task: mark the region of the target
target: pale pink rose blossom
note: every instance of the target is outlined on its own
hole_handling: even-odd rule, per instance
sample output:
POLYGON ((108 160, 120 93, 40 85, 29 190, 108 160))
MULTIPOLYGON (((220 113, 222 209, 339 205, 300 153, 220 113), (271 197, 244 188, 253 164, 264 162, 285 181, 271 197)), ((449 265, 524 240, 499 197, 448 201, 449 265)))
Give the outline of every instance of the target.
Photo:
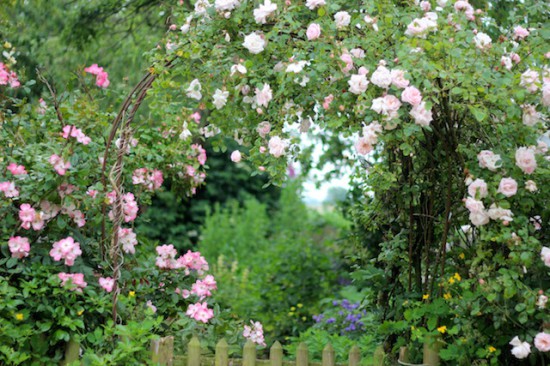
POLYGON ((546 247, 543 247, 540 253, 541 259, 544 263, 546 266, 550 267, 550 248, 546 247))
POLYGON ((518 186, 516 181, 512 178, 502 178, 499 185, 497 192, 502 194, 507 197, 511 197, 517 193, 517 188, 518 186))
POLYGON ((541 118, 541 114, 540 113, 536 111, 536 107, 533 105, 525 105, 521 107, 523 111, 522 121, 524 125, 531 126, 531 127, 535 125, 539 122, 541 118))
POLYGON ((369 82, 366 76, 367 75, 356 74, 351 76, 349 82, 348 80, 349 90, 350 92, 357 95, 364 93, 367 89, 369 82))
POLYGON ((359 48, 354 48, 350 50, 350 54, 354 57, 359 59, 363 59, 365 56, 365 52, 363 49, 359 48))
POLYGON ((349 25, 351 21, 351 17, 348 12, 344 11, 339 11, 334 15, 335 25, 336 23, 336 28, 340 29, 349 26, 349 25))
POLYGON ((422 95, 420 91, 415 87, 413 86, 409 86, 404 89, 401 96, 401 100, 414 106, 415 106, 419 105, 422 101, 422 95))
POLYGON ((3 192, 6 198, 14 198, 19 196, 19 192, 13 182, 5 181, 7 182, 0 182, 0 191, 3 192))
POLYGON ((344 72, 347 73, 351 70, 353 69, 354 63, 352 57, 353 56, 349 53, 345 52, 340 57, 340 58, 346 65, 343 69, 344 72))
POLYGON ((512 70, 511 69, 513 66, 512 59, 508 56, 502 56, 500 61, 501 65, 502 66, 508 70, 512 70))
POLYGON ((104 71, 104 69, 96 64, 94 64, 89 67, 85 68, 84 71, 91 74, 96 75, 96 85, 102 88, 106 88, 109 86, 110 82, 108 79, 108 73, 104 71))
POLYGON ((138 243, 136 234, 135 234, 131 228, 119 228, 118 236, 120 244, 122 245, 122 249, 125 253, 130 254, 135 254, 135 247, 138 243))
POLYGON ((326 4, 325 0, 307 0, 305 5, 311 10, 313 10, 318 7, 320 7, 326 5, 326 4))
POLYGON ((549 352, 550 350, 550 334, 548 333, 542 332, 537 334, 534 340, 534 344, 537 349, 541 352, 549 352))
POLYGON ((328 110, 330 107, 330 105, 334 99, 334 96, 331 94, 325 97, 322 105, 325 110, 328 110))
POLYGON ((526 174, 532 174, 536 168, 537 164, 534 151, 530 148, 525 147, 521 147, 516 150, 515 158, 517 166, 526 174))
POLYGON ((376 85, 381 88, 386 89, 390 86, 392 82, 392 78, 390 70, 388 70, 385 66, 381 65, 375 70, 371 76, 370 82, 376 85))
POLYGON ((485 181, 481 179, 475 179, 468 187, 468 193, 471 197, 475 198, 479 194, 479 198, 483 198, 487 196, 488 194, 488 190, 487 185, 485 181))
POLYGON ((264 121, 260 123, 259 123, 256 129, 256 130, 261 137, 264 138, 268 135, 271 130, 271 125, 268 121, 264 121))
POLYGON ((100 287, 102 287, 105 291, 109 293, 112 292, 113 288, 114 288, 115 282, 111 277, 105 277, 107 278, 100 277, 99 280, 100 287))
POLYGON ((528 69, 523 73, 521 74, 520 85, 526 88, 526 90, 532 93, 536 92, 539 88, 540 81, 540 76, 538 72, 534 70, 528 69))
POLYGON ((405 72, 402 70, 395 69, 391 71, 392 85, 400 89, 406 88, 409 85, 410 81, 404 78, 405 72))
POLYGON ((308 26, 306 33, 308 40, 315 40, 319 38, 321 34, 321 29, 320 25, 316 23, 313 23, 308 26))
POLYGON ((482 168, 486 168, 490 170, 491 171, 497 171, 495 170, 501 166, 500 162, 501 158, 499 154, 495 154, 491 151, 487 150, 484 150, 479 153, 477 157, 478 157, 479 166, 482 168))
POLYGON ((58 174, 63 176, 66 172, 71 166, 70 162, 66 162, 59 156, 55 154, 52 154, 49 159, 50 164, 52 165, 54 169, 58 174))
POLYGON ((490 37, 486 34, 482 32, 478 32, 474 37, 473 39, 474 43, 477 48, 482 50, 486 50, 490 48, 492 44, 492 41, 490 37))
POLYGON ((426 107, 426 103, 425 102, 421 102, 421 103, 413 107, 410 113, 410 114, 414 119, 416 124, 420 125, 421 126, 427 126, 431 124, 429 123, 433 120, 432 111, 427 109, 426 107))
POLYGON ((8 241, 8 246, 12 257, 15 258, 21 259, 28 256, 30 251, 30 246, 29 239, 24 237, 17 236, 11 237, 8 241))
POLYGON ((489 216, 492 220, 500 220, 505 222, 509 222, 513 221, 513 214, 511 210, 507 209, 505 209, 493 203, 487 212, 489 216))
POLYGON ((520 26, 516 26, 513 30, 513 39, 516 40, 522 40, 526 38, 530 33, 528 30, 520 26))
POLYGON ((154 313, 158 312, 157 311, 157 307, 154 305, 153 304, 151 300, 149 300, 146 302, 146 306, 154 313))
POLYGON ((266 42, 264 38, 264 37, 256 33, 252 33, 246 36, 245 36, 243 44, 242 44, 250 53, 254 54, 258 54, 265 50, 266 42))
POLYGON ((242 158, 240 151, 236 150, 232 152, 231 157, 231 161, 232 161, 236 163, 240 162, 242 158))
POLYGON ((198 100, 202 99, 202 92, 201 94, 202 87, 200 82, 198 79, 194 79, 186 90, 186 93, 187 97, 198 100))
POLYGON ((355 148, 358 154, 362 155, 366 155, 372 151, 373 147, 370 141, 367 137, 362 136, 360 137, 359 137, 355 143, 355 148))
POLYGON ((257 322, 251 321, 252 327, 251 327, 247 325, 244 326, 243 336, 247 339, 248 339, 254 343, 255 343, 262 346, 266 346, 264 338, 263 329, 263 325, 259 322, 257 322))
POLYGON ((271 101, 273 96, 271 88, 269 84, 264 83, 262 89, 256 88, 255 91, 256 99, 256 103, 260 106, 268 107, 269 102, 271 101))
POLYGON ((550 106, 550 82, 547 82, 543 84, 542 91, 542 104, 547 107, 550 106))
POLYGON ((536 304, 539 309, 545 309, 548 301, 548 297, 542 294, 540 294, 537 300, 537 302, 536 304))
POLYGON ((30 229, 32 223, 35 217, 36 213, 35 209, 33 208, 28 204, 22 204, 20 207, 19 215, 20 221, 21 219, 22 224, 21 226, 25 229, 30 229))
POLYGON ((510 56, 512 60, 515 64, 517 64, 521 61, 521 57, 516 53, 512 52, 511 54, 510 52, 510 56))
POLYGON ((277 4, 272 3, 271 0, 264 0, 264 4, 260 4, 259 8, 255 9, 253 13, 255 21, 260 24, 265 24, 267 21, 267 17, 268 17, 274 13, 277 9, 277 4))
POLYGON ((222 12, 227 11, 231 11, 240 5, 240 0, 215 0, 214 6, 217 11, 222 12))
POLYGON ((483 210, 484 211, 475 212, 471 212, 469 216, 469 218, 472 224, 477 227, 485 225, 489 223, 490 218, 487 212, 483 210))
POLYGON ((279 136, 275 136, 270 139, 268 144, 269 152, 272 155, 277 158, 282 156, 285 154, 285 150, 288 146, 289 144, 288 140, 281 139, 279 136))
POLYGON ((420 4, 421 9, 425 12, 427 12, 431 10, 431 5, 429 1, 421 1, 420 4))
POLYGON ((533 193, 537 191, 538 189, 538 188, 535 182, 531 180, 529 180, 525 182, 525 189, 533 193))
POLYGON ((468 197, 465 201, 465 207, 472 213, 476 212, 480 212, 484 210, 484 205, 482 201, 476 200, 476 199, 472 197, 468 197))

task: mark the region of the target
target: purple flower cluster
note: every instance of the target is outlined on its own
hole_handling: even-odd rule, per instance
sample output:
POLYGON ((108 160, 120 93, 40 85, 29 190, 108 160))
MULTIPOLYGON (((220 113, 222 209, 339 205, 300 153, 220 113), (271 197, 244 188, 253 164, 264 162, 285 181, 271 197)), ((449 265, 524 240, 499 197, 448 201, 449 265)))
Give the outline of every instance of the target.
POLYGON ((313 319, 317 324, 317 326, 326 330, 343 335, 347 334, 349 335, 362 332, 365 328, 365 324, 362 320, 367 314, 365 310, 359 310, 360 303, 351 303, 349 300, 345 299, 340 301, 336 300, 332 302, 333 307, 329 309, 322 314, 314 315, 313 319))

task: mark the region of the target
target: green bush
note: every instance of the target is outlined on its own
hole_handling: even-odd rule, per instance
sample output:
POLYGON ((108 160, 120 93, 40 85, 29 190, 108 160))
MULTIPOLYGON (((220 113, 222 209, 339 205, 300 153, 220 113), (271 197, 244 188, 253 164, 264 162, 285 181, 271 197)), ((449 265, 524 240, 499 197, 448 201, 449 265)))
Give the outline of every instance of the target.
POLYGON ((222 306, 230 307, 235 314, 245 319, 254 313, 254 320, 262 321, 268 342, 276 339, 284 341, 285 337, 297 335, 312 324, 312 315, 317 314, 320 300, 329 296, 337 281, 338 275, 337 270, 340 260, 336 253, 334 242, 341 233, 341 228, 332 226, 320 219, 318 213, 313 213, 301 202, 297 181, 283 188, 277 211, 270 214, 265 206, 254 200, 249 200, 241 207, 234 203, 224 208, 217 207, 212 214, 207 217, 199 246, 200 251, 210 263, 216 263, 211 270, 218 282, 218 290, 214 295, 214 300, 222 306))

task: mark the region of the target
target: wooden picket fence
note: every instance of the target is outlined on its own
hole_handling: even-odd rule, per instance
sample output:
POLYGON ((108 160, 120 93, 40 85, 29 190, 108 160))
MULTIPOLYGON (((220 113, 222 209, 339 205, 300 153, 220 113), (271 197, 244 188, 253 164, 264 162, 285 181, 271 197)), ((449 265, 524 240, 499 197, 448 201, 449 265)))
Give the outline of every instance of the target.
MULTIPOLYGON (((151 346, 152 360, 155 365, 170 366, 359 366, 361 362, 361 355, 358 347, 354 346, 350 349, 347 363, 336 363, 335 356, 335 352, 331 344, 327 344, 323 349, 321 362, 313 362, 309 360, 308 350, 305 343, 300 343, 296 352, 296 359, 291 361, 283 360, 283 348, 279 342, 275 342, 270 349, 269 359, 263 360, 256 357, 256 345, 249 340, 243 347, 243 355, 242 359, 229 358, 228 353, 229 347, 225 339, 220 340, 216 346, 214 357, 203 356, 199 339, 197 337, 193 337, 188 344, 187 355, 174 355, 174 337, 171 336, 151 341, 151 346)), ((372 366, 380 366, 384 365, 385 354, 380 346, 374 353, 372 366)))

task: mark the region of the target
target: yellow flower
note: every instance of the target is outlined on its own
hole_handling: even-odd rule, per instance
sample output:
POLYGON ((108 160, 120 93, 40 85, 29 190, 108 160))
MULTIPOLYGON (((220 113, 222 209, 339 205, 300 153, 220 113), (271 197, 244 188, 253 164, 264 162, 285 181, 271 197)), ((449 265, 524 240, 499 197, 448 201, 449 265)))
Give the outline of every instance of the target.
POLYGON ((302 321, 306 321, 307 319, 304 315, 302 318, 302 321))
POLYGON ((298 308, 302 308, 303 306, 303 304, 299 303, 297 305, 298 308))
POLYGON ((77 315, 80 316, 84 313, 84 310, 81 310, 77 312, 77 315))
POLYGON ((453 278, 457 280, 455 281, 461 281, 461 276, 457 273, 455 273, 453 277, 455 277, 453 278))
POLYGON ((12 47, 12 44, 11 43, 6 41, 3 45, 3 47, 8 49, 12 47))
POLYGON ((496 348, 492 346, 489 346, 488 349, 489 352, 492 353, 496 351, 496 348))
POLYGON ((297 309, 295 307, 291 307, 290 309, 291 311, 295 311, 297 309))
POLYGON ((24 319, 24 315, 21 313, 16 313, 15 316, 16 319, 20 321, 22 321, 24 319))
POLYGON ((455 283, 455 279, 452 277, 448 279, 450 280, 448 281, 450 284, 454 284, 455 283))
POLYGON ((294 312, 290 312, 289 311, 288 316, 293 316, 294 314, 294 312))
POLYGON ((438 331, 443 334, 446 333, 447 329, 447 327, 445 326, 441 326, 437 328, 438 331))
POLYGON ((135 291, 129 291, 129 297, 135 297, 135 291))
POLYGON ((422 297, 423 300, 427 300, 428 299, 430 295, 428 294, 424 294, 422 297))
POLYGON ((443 296, 445 300, 448 300, 452 298, 451 294, 449 293, 445 293, 443 296))
POLYGON ((460 259, 464 259, 465 257, 464 253, 460 253, 459 256, 460 259))

